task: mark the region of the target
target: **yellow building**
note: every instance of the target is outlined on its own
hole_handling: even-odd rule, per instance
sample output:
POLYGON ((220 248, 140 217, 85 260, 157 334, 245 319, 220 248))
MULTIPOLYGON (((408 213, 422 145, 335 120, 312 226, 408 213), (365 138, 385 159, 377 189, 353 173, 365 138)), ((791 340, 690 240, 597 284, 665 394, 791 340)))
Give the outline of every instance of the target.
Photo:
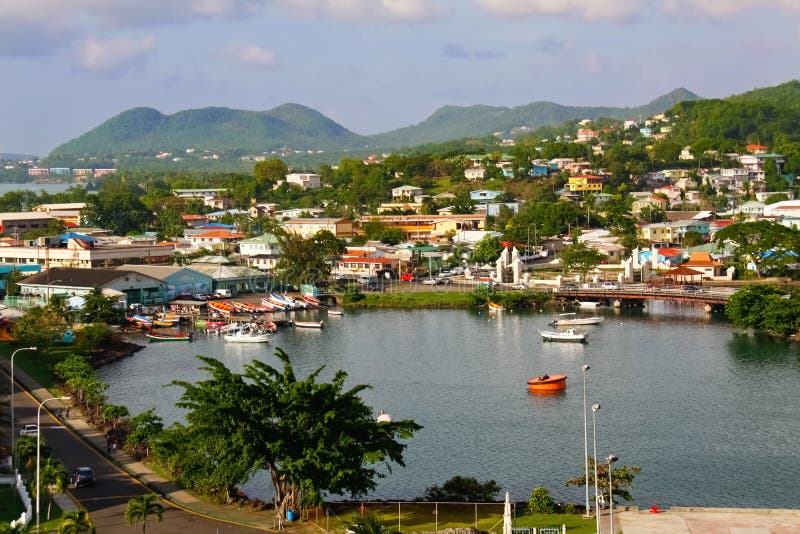
POLYGON ((578 175, 574 176, 570 176, 569 181, 565 186, 565 192, 585 194, 594 194, 602 192, 602 177, 593 175, 578 175))

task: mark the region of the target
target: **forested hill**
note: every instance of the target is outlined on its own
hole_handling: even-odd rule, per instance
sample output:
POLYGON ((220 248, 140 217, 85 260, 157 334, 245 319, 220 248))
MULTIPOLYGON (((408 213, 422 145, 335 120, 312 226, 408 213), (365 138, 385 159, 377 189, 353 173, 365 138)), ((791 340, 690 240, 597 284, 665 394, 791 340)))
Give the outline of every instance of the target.
POLYGON ((147 154, 187 149, 223 151, 228 150, 241 150, 252 154, 287 147, 298 149, 345 149, 364 145, 365 139, 310 108, 296 104, 285 104, 268 111, 260 112, 214 107, 181 111, 171 115, 165 115, 152 108, 136 108, 123 112, 77 138, 57 147, 49 156, 112 154, 119 155, 128 153, 147 154))
POLYGON ((420 124, 368 137, 375 145, 395 147, 400 146, 412 146, 425 143, 438 142, 467 137, 479 137, 499 132, 507 134, 525 127, 529 130, 534 130, 542 126, 560 125, 566 121, 603 118, 639 120, 666 111, 679 102, 697 100, 701 97, 685 89, 681 88, 672 91, 643 106, 619 108, 611 107, 582 107, 566 106, 550 102, 536 102, 516 107, 497 107, 478 105, 465 107, 451 106, 442 107, 420 124))
POLYGON ((568 120, 591 118, 641 118, 665 111, 681 100, 692 100, 700 97, 684 89, 677 89, 644 106, 627 108, 599 107, 571 107, 548 102, 538 102, 514 108, 485 106, 458 107, 446 105, 420 124, 373 136, 359 136, 314 110, 297 104, 286 104, 268 111, 258 112, 215 107, 182 111, 169 116, 151 108, 135 108, 121 113, 81 136, 55 148, 49 157, 59 158, 94 155, 155 154, 163 151, 172 152, 188 149, 256 153, 278 149, 340 151, 371 146, 378 150, 388 150, 427 143, 490 135, 498 131, 507 132, 523 127, 532 130, 544 125, 559 125, 568 120))

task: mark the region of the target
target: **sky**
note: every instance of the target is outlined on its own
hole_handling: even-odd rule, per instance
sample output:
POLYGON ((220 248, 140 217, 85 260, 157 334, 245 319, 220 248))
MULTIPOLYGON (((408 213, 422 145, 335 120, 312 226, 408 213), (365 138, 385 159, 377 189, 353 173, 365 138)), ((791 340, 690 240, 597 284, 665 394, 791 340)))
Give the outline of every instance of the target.
POLYGON ((314 108, 357 134, 374 134, 421 122, 441 106, 482 104, 513 107, 541 100, 580 106, 637 106, 681 86, 707 98, 719 98, 800 78, 800 0, 0 0, 0 153, 26 153, 44 156, 52 149, 128 109, 147 105, 169 115, 180 110, 216 106, 262 111, 290 102, 314 108))

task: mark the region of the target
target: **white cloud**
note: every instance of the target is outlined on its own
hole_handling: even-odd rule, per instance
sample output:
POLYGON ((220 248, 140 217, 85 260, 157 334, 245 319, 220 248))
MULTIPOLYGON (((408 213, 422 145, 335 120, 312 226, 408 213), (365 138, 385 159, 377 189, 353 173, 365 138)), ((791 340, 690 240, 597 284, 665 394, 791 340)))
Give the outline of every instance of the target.
POLYGON ((76 47, 77 63, 82 69, 98 76, 111 77, 122 74, 134 67, 139 65, 155 46, 156 40, 151 34, 138 38, 119 37, 108 40, 103 40, 95 38, 88 38, 77 43, 76 47))
POLYGON ((665 15, 677 18, 697 17, 711 19, 722 19, 734 16, 749 10, 774 10, 792 17, 800 16, 800 1, 796 0, 599 0, 472 0, 478 7, 493 15, 504 17, 533 16, 546 16, 569 17, 587 21, 605 20, 619 22, 627 22, 638 19, 648 14, 665 15))
POLYGON ((312 17, 318 17, 349 21, 355 21, 420 22, 424 22, 444 17, 446 11, 439 0, 275 0, 275 4, 296 15, 312 17))
POLYGON ((256 69, 272 69, 276 67, 278 63, 275 53, 270 50, 252 44, 234 43, 225 48, 222 55, 225 60, 232 64, 240 67, 256 69))
POLYGON ((81 41, 109 30, 152 28, 159 25, 184 23, 200 20, 240 17, 250 15, 264 6, 264 0, 188 0, 184 1, 138 0, 1 0, 0 5, 0 56, 33 55, 52 53, 62 48, 73 47, 81 41))

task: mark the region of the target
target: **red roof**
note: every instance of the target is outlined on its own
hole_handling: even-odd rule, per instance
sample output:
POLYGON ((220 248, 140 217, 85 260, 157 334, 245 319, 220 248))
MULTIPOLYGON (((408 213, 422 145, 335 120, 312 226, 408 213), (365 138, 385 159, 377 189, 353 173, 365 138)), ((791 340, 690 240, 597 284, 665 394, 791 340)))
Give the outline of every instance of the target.
POLYGON ((671 257, 678 256, 682 255, 682 250, 668 247, 664 247, 657 250, 658 254, 665 257, 671 257))
POLYGON ((232 239, 240 239, 244 237, 244 234, 236 232, 229 232, 222 230, 218 230, 214 231, 211 231, 200 234, 196 237, 209 238, 232 239))

